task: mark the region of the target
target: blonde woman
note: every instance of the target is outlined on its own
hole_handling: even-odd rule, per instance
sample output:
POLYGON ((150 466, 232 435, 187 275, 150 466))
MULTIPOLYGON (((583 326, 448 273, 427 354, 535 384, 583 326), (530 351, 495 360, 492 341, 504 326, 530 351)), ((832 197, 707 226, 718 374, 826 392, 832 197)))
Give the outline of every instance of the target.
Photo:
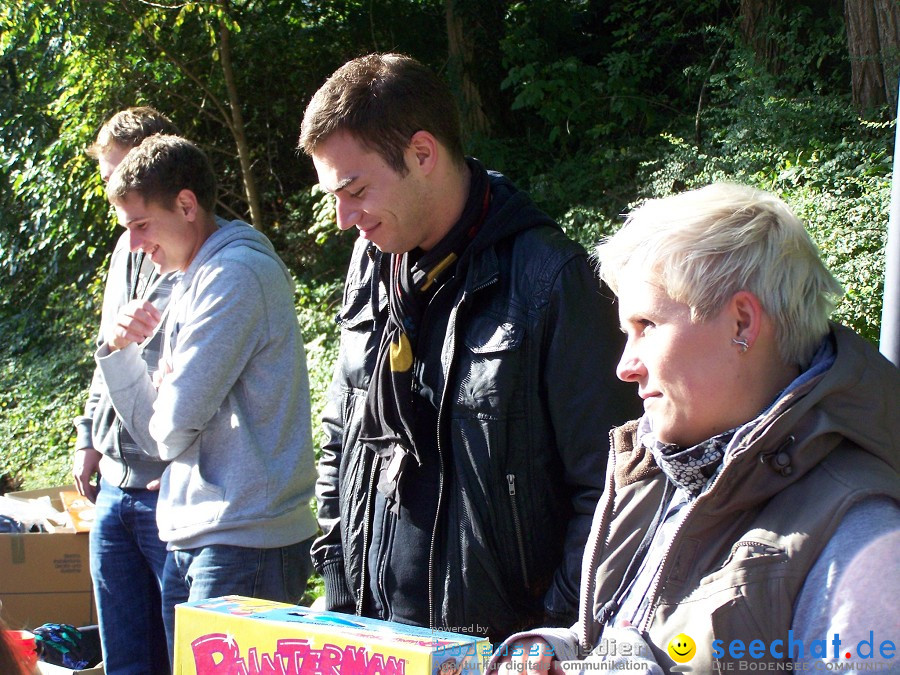
POLYGON ((623 228, 595 250, 601 276, 619 296, 620 323, 628 341, 616 371, 619 379, 636 384, 645 415, 613 432, 605 492, 598 506, 584 558, 579 621, 570 629, 547 629, 513 636, 498 650, 489 668, 518 672, 589 672, 602 666, 653 673, 840 667, 845 671, 876 668, 889 673, 900 666, 895 646, 900 590, 900 477, 900 374, 871 344, 827 319, 842 289, 822 263, 802 224, 778 197, 740 185, 717 184, 646 204, 632 213, 623 228))

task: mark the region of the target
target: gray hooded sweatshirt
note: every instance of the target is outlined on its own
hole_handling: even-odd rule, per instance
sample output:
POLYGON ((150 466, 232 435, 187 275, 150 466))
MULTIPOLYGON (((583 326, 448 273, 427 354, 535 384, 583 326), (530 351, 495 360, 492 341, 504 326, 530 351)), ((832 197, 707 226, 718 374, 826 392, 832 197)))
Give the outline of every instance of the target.
POLYGON ((205 242, 173 290, 171 300, 157 330, 163 332, 163 357, 171 368, 156 391, 135 343, 112 353, 104 343, 94 355, 107 384, 116 411, 141 448, 170 464, 162 476, 157 518, 161 539, 173 550, 220 544, 257 548, 283 547, 311 537, 318 529, 310 507, 316 477, 310 425, 310 401, 305 352, 293 302, 293 280, 266 237, 243 222, 217 219, 218 230, 205 242))

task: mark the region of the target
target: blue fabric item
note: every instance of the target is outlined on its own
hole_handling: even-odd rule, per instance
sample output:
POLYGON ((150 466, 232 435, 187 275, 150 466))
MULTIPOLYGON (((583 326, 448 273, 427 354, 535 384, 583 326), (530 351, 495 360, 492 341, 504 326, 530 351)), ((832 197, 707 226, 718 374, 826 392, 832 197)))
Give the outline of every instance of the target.
POLYGON ((163 584, 163 612, 170 659, 174 658, 175 604, 229 595, 239 595, 295 604, 299 602, 306 589, 306 582, 313 569, 310 552, 313 537, 305 541, 279 548, 260 549, 223 545, 213 545, 195 549, 169 551, 164 569, 163 584))
POLYGON ((160 540, 156 523, 157 492, 144 489, 121 489, 102 479, 95 509, 95 520, 90 533, 90 564, 98 612, 106 673, 112 674, 164 673, 168 668, 160 589, 166 556, 165 544, 160 540))
POLYGON ((51 664, 73 669, 81 669, 88 665, 89 660, 84 653, 81 634, 75 627, 68 624, 47 623, 34 629, 36 647, 40 660, 51 664))
POLYGON ((26 529, 22 523, 12 517, 0 514, 0 533, 25 533, 26 529))
POLYGON ((830 369, 836 360, 836 350, 834 342, 834 336, 830 333, 824 337, 812 359, 808 368, 797 377, 776 399, 776 402, 783 394, 788 393, 830 369))

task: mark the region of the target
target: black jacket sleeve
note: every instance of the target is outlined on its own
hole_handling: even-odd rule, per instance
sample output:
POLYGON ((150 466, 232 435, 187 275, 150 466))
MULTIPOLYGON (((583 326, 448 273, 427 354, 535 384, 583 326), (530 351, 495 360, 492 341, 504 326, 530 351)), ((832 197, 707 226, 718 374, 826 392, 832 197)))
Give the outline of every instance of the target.
POLYGON ((543 377, 550 419, 564 471, 564 478, 570 490, 573 515, 567 528, 563 560, 545 597, 545 617, 549 625, 571 625, 577 618, 579 586, 582 558, 595 508, 603 489, 610 430, 641 414, 640 400, 633 387, 617 379, 616 369, 625 341, 621 331, 611 291, 601 286, 585 255, 570 260, 562 267, 551 292, 546 325, 546 344, 543 377))

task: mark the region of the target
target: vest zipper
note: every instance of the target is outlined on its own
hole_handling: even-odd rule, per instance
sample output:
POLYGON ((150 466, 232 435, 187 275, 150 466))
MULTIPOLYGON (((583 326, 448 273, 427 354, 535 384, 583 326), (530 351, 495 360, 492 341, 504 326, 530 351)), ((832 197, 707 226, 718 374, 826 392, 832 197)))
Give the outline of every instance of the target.
POLYGON ((737 542, 733 545, 728 557, 721 567, 727 566, 733 559, 738 549, 745 548, 757 548, 767 555, 775 555, 783 552, 778 548, 766 543, 752 540, 744 540, 737 542))
POLYGON ((654 579, 648 595, 647 611, 641 622, 640 630, 643 634, 648 631, 659 600, 658 593, 662 578, 666 575, 666 566, 669 560, 672 549, 698 503, 715 490, 715 486, 721 479, 725 471, 724 467, 714 479, 713 483, 688 505, 684 515, 673 534, 660 562, 658 573, 654 579))
MULTIPOLYGON (((595 572, 599 562, 600 553, 608 535, 607 531, 611 523, 614 487, 615 451, 613 429, 609 431, 610 454, 610 464, 607 468, 606 475, 606 485, 601 499, 605 498, 603 514, 596 532, 596 538, 590 553, 589 565, 583 569, 588 572, 587 580, 581 580, 585 586, 585 592, 581 594, 579 605, 579 616, 581 624, 580 648, 583 657, 589 654, 593 647, 589 629, 593 625, 594 615, 593 609, 596 577, 595 572)), ((600 635, 604 627, 600 625, 600 635)))
POLYGON ((516 478, 514 474, 507 474, 508 493, 509 493, 516 539, 518 548, 519 560, 524 582, 526 589, 530 589, 530 582, 526 562, 524 541, 519 512, 516 487, 516 478))
MULTIPOLYGON (((695 509, 697 502, 702 496, 702 495, 689 504, 677 528, 674 532, 660 562, 659 570, 654 579, 648 594, 647 610, 643 618, 639 629, 642 633, 647 633, 658 602, 658 593, 662 578, 665 576, 664 572, 672 550, 676 541, 691 513, 695 509)), ((668 482, 668 477, 664 479, 668 482)))

